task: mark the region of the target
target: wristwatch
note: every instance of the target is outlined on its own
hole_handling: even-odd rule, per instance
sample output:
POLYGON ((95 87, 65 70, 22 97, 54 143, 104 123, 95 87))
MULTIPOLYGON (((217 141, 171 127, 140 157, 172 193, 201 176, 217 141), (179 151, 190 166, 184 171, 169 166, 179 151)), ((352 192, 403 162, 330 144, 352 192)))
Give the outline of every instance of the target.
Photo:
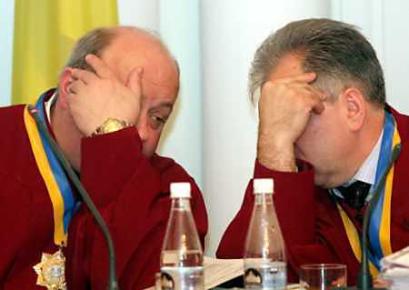
POLYGON ((103 123, 103 124, 98 127, 91 135, 92 136, 105 134, 115 132, 128 127, 134 126, 134 124, 121 120, 114 118, 107 118, 103 123))

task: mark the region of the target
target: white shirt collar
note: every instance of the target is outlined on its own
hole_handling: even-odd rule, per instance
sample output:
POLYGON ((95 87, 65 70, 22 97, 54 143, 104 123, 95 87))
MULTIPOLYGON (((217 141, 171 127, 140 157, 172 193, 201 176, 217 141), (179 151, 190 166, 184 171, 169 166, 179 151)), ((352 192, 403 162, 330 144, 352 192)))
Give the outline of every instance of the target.
POLYGON ((56 94, 54 91, 54 93, 44 104, 45 112, 48 123, 51 125, 51 109, 52 107, 55 103, 56 98, 56 94))
POLYGON ((369 155, 363 163, 357 172, 353 177, 348 183, 349 184, 357 180, 365 182, 372 185, 375 183, 376 174, 376 170, 379 158, 380 151, 383 134, 383 129, 378 139, 376 144, 369 155))
MULTIPOLYGON (((358 180, 371 184, 371 188, 370 193, 375 182, 377 165, 378 163, 381 146, 384 131, 383 129, 376 143, 371 152, 362 164, 355 175, 348 181, 341 186, 347 186, 358 180)), ((330 191, 338 197, 343 198, 342 194, 341 194, 337 188, 330 189, 330 191)), ((367 200, 371 199, 371 195, 369 194, 366 199, 367 200)))

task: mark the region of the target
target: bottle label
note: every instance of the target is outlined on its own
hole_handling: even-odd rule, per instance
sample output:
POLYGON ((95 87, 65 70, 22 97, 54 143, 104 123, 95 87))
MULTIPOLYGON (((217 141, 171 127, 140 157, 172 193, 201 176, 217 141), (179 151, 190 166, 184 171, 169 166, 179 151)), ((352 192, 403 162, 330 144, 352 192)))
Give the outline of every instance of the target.
POLYGON ((176 289, 185 290, 200 290, 204 289, 204 282, 203 267, 162 267, 161 271, 159 284, 157 280, 158 288, 164 290, 172 290, 176 289))
POLYGON ((285 289, 286 285, 286 263, 282 262, 274 262, 266 264, 247 264, 245 267, 244 278, 244 282, 246 289, 251 289, 278 290, 285 289))

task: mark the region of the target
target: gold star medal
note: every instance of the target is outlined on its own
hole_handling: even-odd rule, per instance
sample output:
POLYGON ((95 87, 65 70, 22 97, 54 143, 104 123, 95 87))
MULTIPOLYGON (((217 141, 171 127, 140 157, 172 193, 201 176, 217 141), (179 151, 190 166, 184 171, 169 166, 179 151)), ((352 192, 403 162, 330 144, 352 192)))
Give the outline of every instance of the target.
POLYGON ((65 271, 65 258, 60 248, 58 251, 53 254, 42 253, 41 262, 33 267, 38 276, 36 284, 40 286, 43 286, 50 290, 66 290, 65 271))

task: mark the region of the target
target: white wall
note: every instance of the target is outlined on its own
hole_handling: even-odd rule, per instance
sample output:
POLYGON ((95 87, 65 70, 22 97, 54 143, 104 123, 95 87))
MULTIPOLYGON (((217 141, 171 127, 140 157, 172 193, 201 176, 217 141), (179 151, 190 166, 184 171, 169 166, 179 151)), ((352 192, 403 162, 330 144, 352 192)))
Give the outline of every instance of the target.
POLYGON ((159 25, 159 0, 117 0, 118 7, 119 21, 122 25, 130 25, 142 27, 149 30, 158 31, 159 25))
POLYGON ((159 147, 159 153, 166 156, 170 156, 183 165, 196 180, 198 184, 202 187, 202 125, 200 64, 199 29, 199 4, 198 0, 122 0, 118 0, 119 19, 121 24, 139 26, 158 33, 177 60, 181 69, 179 98, 174 108, 174 111, 165 128, 159 147))
POLYGON ((201 187, 203 186, 202 177, 202 106, 201 83, 201 74, 200 69, 201 65, 199 39, 200 41, 199 28, 199 0, 161 0, 159 12, 159 30, 162 37, 176 58, 179 64, 181 73, 180 78, 180 87, 179 98, 170 123, 166 129, 165 136, 162 136, 161 142, 159 150, 161 154, 170 156, 183 165, 196 180, 201 187))

